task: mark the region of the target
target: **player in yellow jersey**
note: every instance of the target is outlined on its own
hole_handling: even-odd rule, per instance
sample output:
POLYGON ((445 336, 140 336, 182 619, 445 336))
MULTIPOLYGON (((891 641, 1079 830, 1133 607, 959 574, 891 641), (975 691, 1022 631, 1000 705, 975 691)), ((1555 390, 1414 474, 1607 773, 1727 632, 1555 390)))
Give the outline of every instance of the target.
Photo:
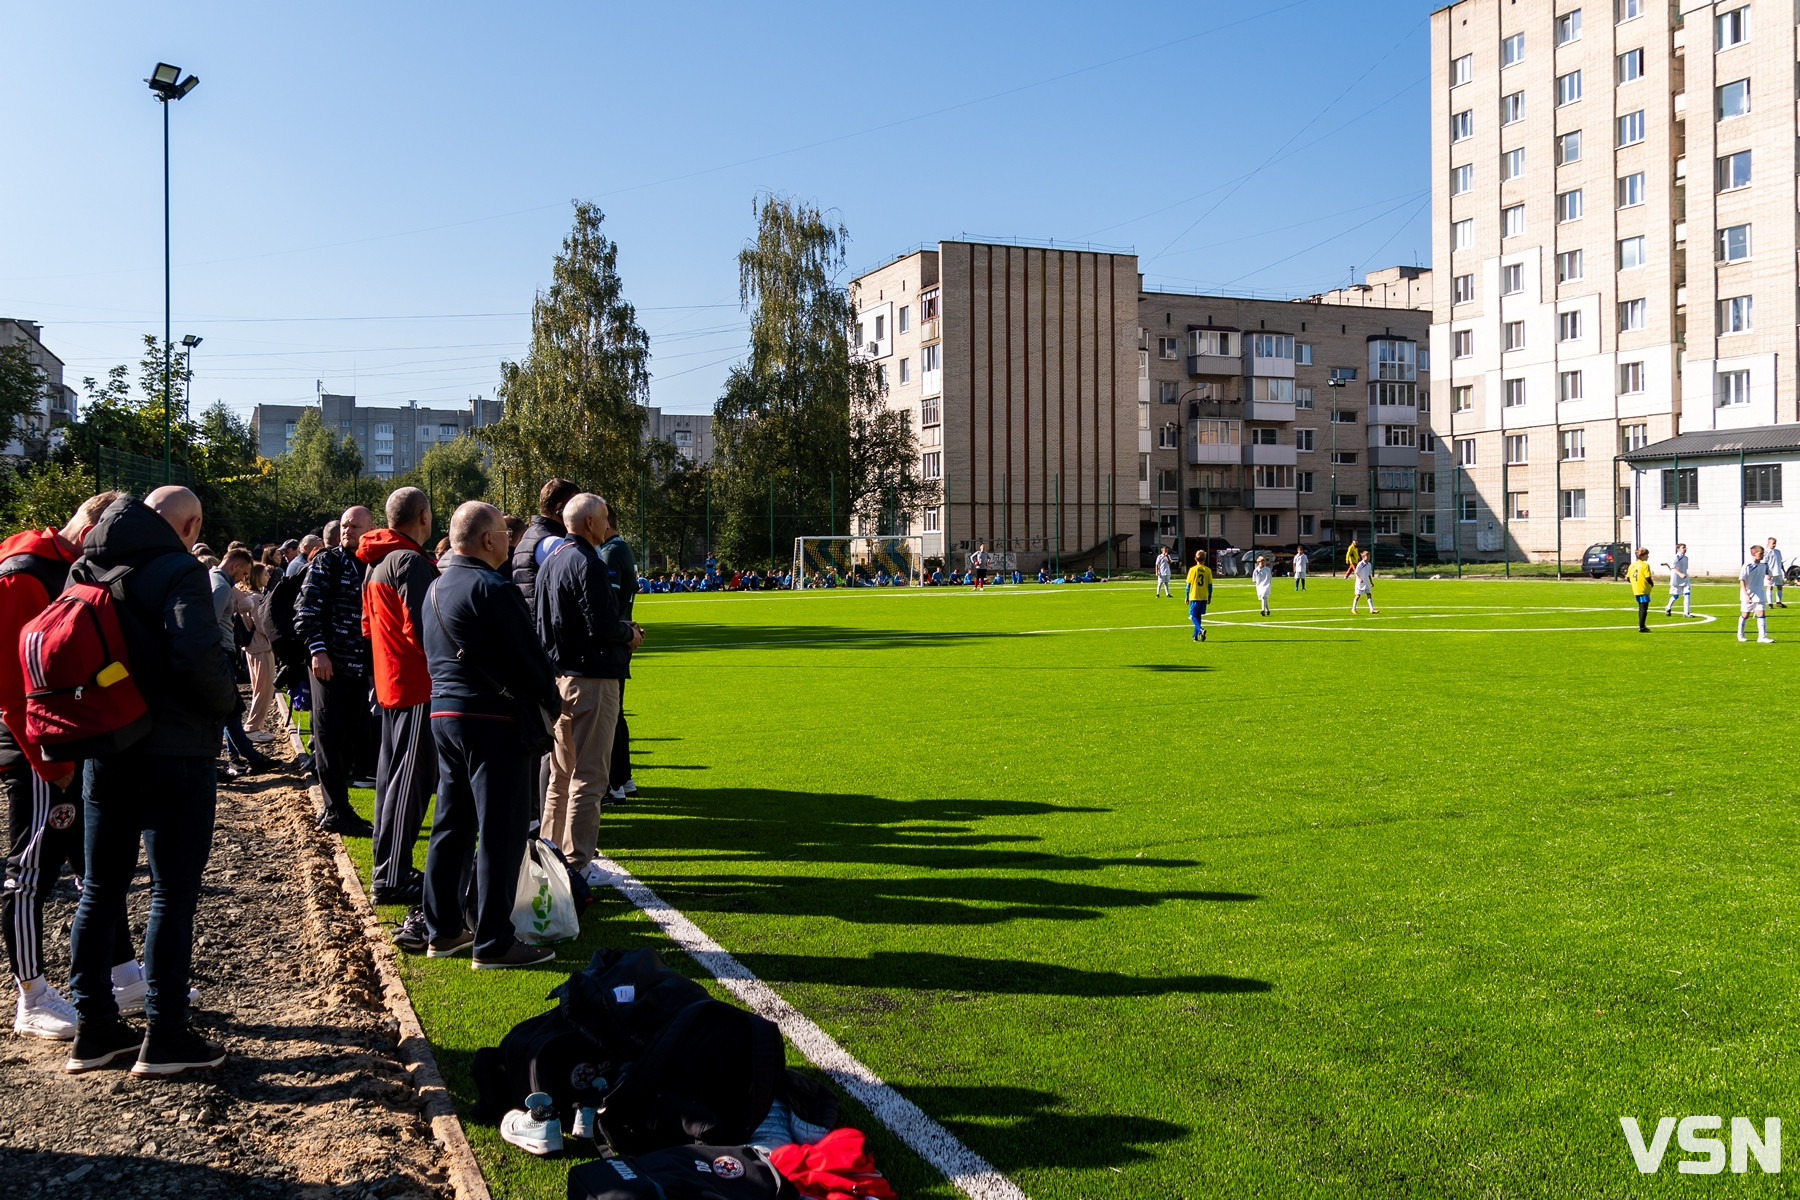
POLYGON ((1636 551, 1635 560, 1627 572, 1627 580, 1632 588, 1637 607, 1639 633, 1647 633, 1647 617, 1654 581, 1653 573, 1648 560, 1650 551, 1646 548, 1641 547, 1636 551))
POLYGON ((1186 596, 1193 629, 1193 641, 1204 641, 1207 635, 1203 625, 1203 618, 1212 594, 1213 573, 1206 564, 1206 550, 1196 551, 1193 567, 1189 569, 1186 579, 1186 596))

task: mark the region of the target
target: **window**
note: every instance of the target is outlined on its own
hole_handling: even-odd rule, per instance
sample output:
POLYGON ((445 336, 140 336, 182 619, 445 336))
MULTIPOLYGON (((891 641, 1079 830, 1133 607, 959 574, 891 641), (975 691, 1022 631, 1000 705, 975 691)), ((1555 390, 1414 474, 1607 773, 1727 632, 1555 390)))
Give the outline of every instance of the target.
POLYGON ((1159 427, 1158 449, 1179 449, 1179 433, 1177 425, 1172 422, 1159 427))
POLYGON ((1504 406, 1509 408, 1523 406, 1526 401, 1526 380, 1522 377, 1514 377, 1503 380, 1503 400, 1504 406))
POLYGON ((1618 242, 1618 264, 1620 270, 1628 270, 1644 266, 1646 262, 1646 247, 1645 238, 1641 235, 1623 239, 1618 242))
POLYGON ((1191 428, 1197 445, 1241 445, 1242 422, 1233 420, 1200 420, 1192 423, 1191 428))
POLYGON ((1451 66, 1451 75, 1450 86, 1455 87, 1472 81, 1473 65, 1473 59, 1472 54, 1466 54, 1454 60, 1451 66))
POLYGON ((1623 148, 1643 142, 1646 136, 1645 110, 1640 110, 1617 117, 1618 147, 1623 148))
POLYGON ((1280 533, 1279 524, 1279 514, 1269 513, 1255 513, 1254 518, 1254 536, 1276 536, 1280 533))
POLYGON ((1356 465, 1358 456, 1355 452, 1337 451, 1332 453, 1331 459, 1332 465, 1356 465))
POLYGON ((1473 164, 1468 164, 1452 168, 1451 174, 1451 195, 1456 196, 1465 194, 1472 190, 1473 182, 1473 164))
POLYGON ((1527 465, 1529 461, 1529 434, 1515 434, 1505 436, 1506 465, 1527 465))
POLYGON ((1454 143, 1471 137, 1473 132, 1472 117, 1472 110, 1464 110, 1451 116, 1451 141, 1454 143))
POLYGON ((1641 331, 1647 327, 1647 300, 1641 298, 1619 302, 1618 306, 1619 320, 1619 328, 1620 332, 1641 331))
POLYGON ((1782 464, 1746 465, 1743 474, 1743 502, 1747 505, 1780 505, 1782 501, 1782 464))
POLYGON ((1297 452, 1312 452, 1315 447, 1315 440, 1316 430, 1309 428, 1295 430, 1295 443, 1297 452))
POLYGON ((1717 186, 1719 191, 1733 190, 1750 185, 1752 159, 1750 150, 1746 150, 1722 156, 1717 159, 1717 186))
POLYGON ((1661 507, 1666 508, 1696 505, 1698 496, 1698 468, 1661 469, 1661 507))
POLYGON ((1422 472, 1417 475, 1417 483, 1418 491, 1423 494, 1435 494, 1435 472, 1422 472))
POLYGON ((933 343, 920 347, 921 386, 926 393, 935 393, 940 385, 941 373, 941 343, 933 343))
POLYGON ((1473 332, 1469 330, 1457 330, 1452 333, 1454 358, 1466 358, 1472 356, 1473 350, 1473 332))
POLYGON ((1631 394, 1642 393, 1645 389, 1645 381, 1644 362, 1625 362, 1619 366, 1620 380, 1619 390, 1623 394, 1631 394))
POLYGON ((1336 424, 1356 424, 1357 416, 1356 412, 1342 409, 1335 409, 1332 414, 1332 422, 1336 424))
POLYGON ((1727 263, 1745 260, 1750 256, 1750 225, 1743 224, 1722 228, 1717 231, 1717 255, 1718 261, 1727 263))
POLYGON ((1414 407, 1417 399, 1415 385, 1397 382, 1373 383, 1370 388, 1370 401, 1372 405, 1391 407, 1414 407))
POLYGON ((1174 337, 1158 337, 1158 358, 1165 360, 1176 360, 1179 356, 1179 339, 1174 337))
POLYGON ((1574 189, 1557 195, 1557 219, 1559 223, 1566 223, 1580 219, 1583 214, 1583 193, 1581 189, 1574 189))
POLYGON ((1582 92, 1581 72, 1577 70, 1557 77, 1555 82, 1556 92, 1556 102, 1559 107, 1580 101, 1582 92))
POLYGON ((1463 412, 1472 410, 1472 385, 1460 385, 1452 388, 1452 412, 1463 412))
POLYGON ((940 519, 941 509, 937 506, 930 506, 923 511, 923 529, 927 532, 937 532, 941 530, 940 519))
POLYGON ((1749 332, 1752 328, 1752 296, 1738 296, 1719 300, 1719 333, 1726 334, 1749 332))
POLYGON ((1560 436, 1559 455, 1562 461, 1578 461, 1585 460, 1585 430, 1581 429, 1563 430, 1560 436))
POLYGON ((1565 489, 1560 494, 1561 499, 1560 508, 1562 518, 1566 520, 1581 519, 1586 518, 1586 489, 1565 489))
POLYGON ((1313 365, 1313 348, 1311 344, 1295 343, 1296 365, 1313 365))
POLYGON ((923 454, 923 478, 927 480, 935 480, 942 478, 942 451, 933 451, 923 454))
POLYGON ((1628 487, 1620 487, 1618 491, 1619 495, 1619 503, 1618 512, 1621 517, 1629 517, 1633 516, 1632 507, 1632 489, 1628 487))
POLYGON ((1417 517, 1418 527, 1417 532, 1422 535, 1435 536, 1436 529, 1435 514, 1421 514, 1417 517))
POLYGON ((1255 334, 1253 338, 1253 356, 1259 358, 1294 359, 1294 337, 1284 334, 1255 334))
POLYGON ((1520 33, 1508 36, 1502 40, 1502 68, 1513 65, 1523 60, 1525 44, 1524 34, 1520 33))
POLYGON ((1642 205, 1645 201, 1645 176, 1643 171, 1617 179, 1618 207, 1622 209, 1642 205))
POLYGON ((1523 119, 1524 113, 1524 93, 1520 91, 1506 95, 1501 98, 1501 124, 1505 126, 1515 123, 1523 119))
POLYGON ((1747 370, 1719 372, 1716 377, 1717 403, 1719 407, 1735 406, 1748 404, 1750 400, 1749 390, 1750 374, 1747 370))
POLYGON ((887 386, 887 381, 886 368, 885 364, 876 363, 875 368, 875 381, 878 388, 885 390, 887 386))
POLYGON ((1503 350, 1508 351, 1523 350, 1525 343, 1525 323, 1521 320, 1506 322, 1503 327, 1503 350))
POLYGON ((1163 493, 1174 493, 1179 491, 1180 482, 1178 471, 1167 469, 1157 471, 1157 486, 1159 491, 1163 493))
POLYGON ((939 315, 939 292, 935 288, 920 294, 921 321, 928 322, 938 319, 939 315))
POLYGON ((1388 425, 1382 426, 1384 433, 1383 446, 1395 448, 1411 448, 1416 445, 1415 436, 1415 427, 1410 425, 1388 425))
POLYGON ((1158 397, 1159 403, 1168 404, 1175 404, 1179 402, 1180 388, 1179 382, 1169 381, 1159 381, 1158 388, 1158 397))
POLYGON ((1638 48, 1617 56, 1618 81, 1621 85, 1636 81, 1644 76, 1644 49, 1638 48))
POLYGON ((1312 387, 1295 387, 1295 404, 1297 409, 1314 409, 1314 393, 1312 387))
POLYGON ((910 359, 903 357, 899 360, 898 367, 898 379, 901 384, 908 384, 911 380, 910 359))
POLYGON ((1505 207, 1502 212, 1502 238, 1509 238, 1523 235, 1525 231, 1525 208, 1523 204, 1505 207))
POLYGON ((1401 532, 1399 515, 1391 513, 1385 514, 1375 514, 1373 518, 1374 526, 1374 532, 1378 535, 1397 535, 1401 532))
POLYGON ((1583 252, 1578 250, 1560 252, 1556 259, 1558 283, 1563 283, 1581 280, 1583 276, 1583 252))
POLYGON ((1746 6, 1715 16, 1715 47, 1716 51, 1734 47, 1747 42, 1750 36, 1750 8, 1746 6))
POLYGON ((1648 0, 1618 0, 1618 21, 1622 23, 1639 17, 1644 14, 1648 0))
POLYGON ((1502 181, 1509 181, 1517 178, 1524 173, 1524 148, 1517 148, 1506 152, 1502 154, 1501 175, 1502 181))
POLYGON ((1529 520, 1529 493, 1522 491, 1507 493, 1507 510, 1511 520, 1529 520))
POLYGON ((1582 13, 1580 9, 1575 9, 1555 19, 1555 44, 1560 47, 1577 40, 1581 37, 1582 13))
POLYGON ((901 333, 907 333, 910 329, 910 306, 903 306, 899 308, 897 316, 897 330, 901 333))
POLYGON ((1300 514, 1299 519, 1299 534, 1304 537, 1310 537, 1315 535, 1315 516, 1311 514, 1300 514))
POLYGON ((1315 490, 1315 473, 1310 471, 1304 472, 1295 472, 1296 492, 1304 494, 1313 494, 1315 490))
POLYGON ((1459 498, 1458 506, 1459 510, 1458 517, 1459 521, 1466 523, 1474 523, 1477 519, 1477 504, 1475 496, 1464 496, 1459 498))
POLYGON ((1522 264, 1505 264, 1501 269, 1502 277, 1502 295, 1508 295, 1518 294, 1523 291, 1523 275, 1522 264))
POLYGON ((1559 373, 1558 386, 1559 402, 1567 402, 1582 399, 1582 371, 1567 371, 1559 373))
POLYGON ((1558 342, 1565 342, 1577 340, 1582 336, 1582 314, 1579 310, 1558 313, 1558 342))
POLYGON ((1558 165, 1566 165, 1579 161, 1581 157, 1581 132, 1577 130, 1562 135, 1557 139, 1556 160, 1558 165))
POLYGON ((1476 465, 1477 460, 1475 439, 1457 439, 1455 443, 1455 457, 1458 465, 1467 467, 1476 465))
POLYGON ((1648 444, 1648 425, 1639 423, 1621 426, 1621 453, 1627 453, 1641 449, 1648 444))
POLYGON ((940 411, 940 397, 932 397, 921 401, 921 425, 927 427, 941 424, 940 411))
POLYGON ((690 450, 693 443, 693 431, 686 429, 676 429, 672 433, 673 443, 680 450, 690 450))
POLYGON ((1474 241, 1474 222, 1472 218, 1454 222, 1452 226, 1452 250, 1458 250, 1472 249, 1474 241))
POLYGON ((1724 120, 1747 114, 1750 110, 1750 80, 1743 79, 1721 85, 1716 88, 1716 120, 1724 120))

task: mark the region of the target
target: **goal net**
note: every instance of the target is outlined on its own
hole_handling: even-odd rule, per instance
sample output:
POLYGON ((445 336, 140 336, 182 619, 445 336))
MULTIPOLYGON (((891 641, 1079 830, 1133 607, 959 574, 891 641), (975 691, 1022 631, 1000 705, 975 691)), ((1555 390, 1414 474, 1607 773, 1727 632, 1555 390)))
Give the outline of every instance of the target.
POLYGON ((916 586, 923 584, 923 538, 918 536, 823 536, 795 538, 791 585, 794 589, 822 585, 835 575, 837 586, 876 585, 916 586))

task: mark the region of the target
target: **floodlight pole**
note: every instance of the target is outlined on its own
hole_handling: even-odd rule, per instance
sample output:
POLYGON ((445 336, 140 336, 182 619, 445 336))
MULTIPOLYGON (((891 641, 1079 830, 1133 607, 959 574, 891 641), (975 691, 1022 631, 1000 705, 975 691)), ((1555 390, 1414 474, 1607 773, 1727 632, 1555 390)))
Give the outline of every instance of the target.
POLYGON ((164 194, 165 310, 163 443, 163 484, 171 483, 171 413, 172 405, 171 382, 172 305, 171 260, 170 175, 170 133, 169 100, 166 96, 162 98, 164 121, 164 194))

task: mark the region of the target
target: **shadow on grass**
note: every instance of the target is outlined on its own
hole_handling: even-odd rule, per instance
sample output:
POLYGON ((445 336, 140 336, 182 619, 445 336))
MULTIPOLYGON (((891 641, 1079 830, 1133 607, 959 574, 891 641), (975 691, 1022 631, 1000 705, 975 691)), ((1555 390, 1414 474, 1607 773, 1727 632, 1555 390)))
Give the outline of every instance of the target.
POLYGON ((908 1098, 978 1146, 995 1167, 1005 1173, 1023 1170, 1107 1168, 1156 1158, 1150 1145, 1178 1141, 1192 1131, 1176 1123, 1140 1116, 1087 1112, 1069 1112, 1063 1098, 1055 1093, 1015 1087, 949 1087, 919 1086, 904 1089, 908 1098))
POLYGON ((1274 985, 1264 980, 1215 974, 1150 977, 1078 969, 1051 963, 971 957, 927 951, 878 951, 865 958, 746 953, 736 956, 744 966, 767 982, 815 984, 876 989, 925 990, 1013 995, 1047 995, 1092 998, 1138 997, 1174 994, 1268 993, 1274 985))
POLYGON ((1197 673, 1213 671, 1218 668, 1210 665, 1194 664, 1134 664, 1134 669, 1162 673, 1197 673))
POLYGON ((684 623, 679 625, 659 627, 634 656, 640 659, 674 655, 691 650, 708 650, 802 648, 825 650, 940 647, 983 639, 1020 637, 1025 634, 996 631, 894 630, 828 625, 741 625, 684 623))

